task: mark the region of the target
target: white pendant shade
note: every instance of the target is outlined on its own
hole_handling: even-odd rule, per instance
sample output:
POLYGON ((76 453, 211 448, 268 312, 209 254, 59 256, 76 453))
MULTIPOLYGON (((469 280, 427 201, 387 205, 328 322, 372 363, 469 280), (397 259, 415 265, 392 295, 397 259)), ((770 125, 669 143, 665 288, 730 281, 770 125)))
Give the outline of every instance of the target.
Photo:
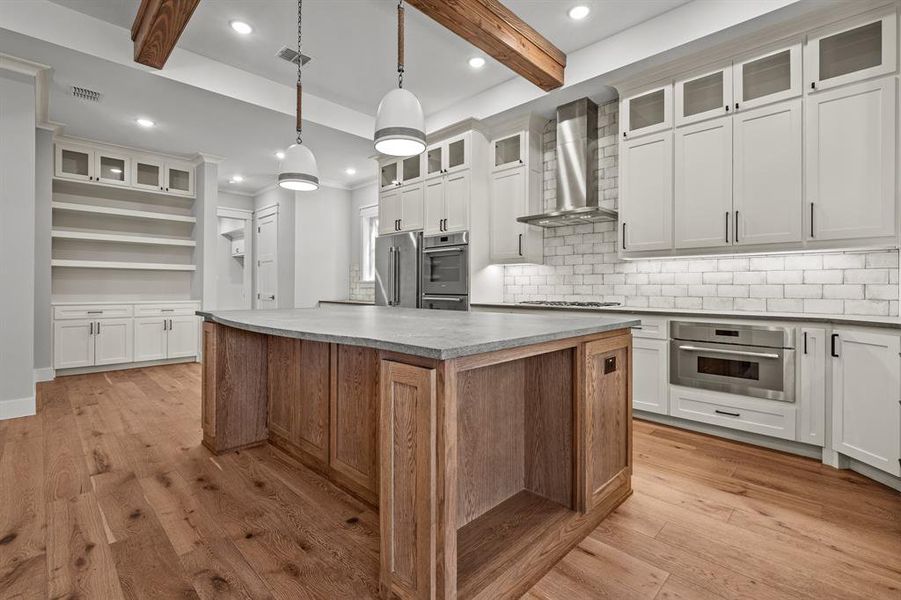
POLYGON ((319 188, 319 180, 318 167, 313 153, 305 146, 301 144, 293 144, 285 151, 285 157, 282 161, 278 181, 279 187, 297 191, 311 191, 319 188))
POLYGON ((386 155, 404 157, 421 154, 426 149, 424 115, 421 105, 415 95, 403 88, 397 88, 392 90, 385 95, 379 105, 376 118, 375 135, 375 149, 379 152, 386 155))

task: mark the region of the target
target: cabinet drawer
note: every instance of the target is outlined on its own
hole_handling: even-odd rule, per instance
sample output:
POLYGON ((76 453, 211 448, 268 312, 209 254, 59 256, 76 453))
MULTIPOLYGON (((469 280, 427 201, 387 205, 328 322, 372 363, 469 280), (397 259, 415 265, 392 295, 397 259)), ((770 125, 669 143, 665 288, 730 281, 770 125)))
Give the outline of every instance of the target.
POLYGON ((135 317, 142 317, 165 316, 173 316, 194 315, 195 311, 199 309, 199 305, 193 304, 185 304, 135 305, 135 317))
POLYGON ((796 439, 795 428, 796 410, 794 404, 763 400, 707 391, 671 386, 670 404, 672 416, 779 438, 792 440, 796 439))
POLYGON ((650 317, 646 315, 642 315, 638 314, 633 316, 641 320, 640 328, 633 328, 632 333, 634 337, 639 338, 662 339, 667 339, 668 335, 667 319, 659 317, 650 317))
POLYGON ((58 320, 71 319, 93 319, 116 318, 125 318, 133 316, 132 305, 123 304, 121 305, 76 305, 54 306, 54 319, 58 320))

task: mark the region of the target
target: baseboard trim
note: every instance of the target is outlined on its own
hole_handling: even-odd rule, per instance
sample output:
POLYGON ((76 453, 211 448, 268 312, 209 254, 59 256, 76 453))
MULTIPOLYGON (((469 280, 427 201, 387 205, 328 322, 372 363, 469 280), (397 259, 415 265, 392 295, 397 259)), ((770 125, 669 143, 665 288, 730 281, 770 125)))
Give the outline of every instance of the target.
POLYGON ((52 381, 55 377, 55 370, 51 367, 47 367, 43 368, 34 368, 34 379, 35 383, 45 382, 52 381))
POLYGON ((86 374, 139 368, 184 363, 190 363, 197 362, 197 357, 193 356, 182 358, 157 360, 109 365, 63 369, 56 370, 56 376, 62 376, 86 374))
POLYGON ((869 465, 848 457, 848 464, 847 468, 877 482, 882 484, 895 490, 901 492, 901 478, 895 476, 889 473, 887 473, 869 465))
POLYGON ((23 398, 3 401, 0 401, 0 420, 4 420, 36 415, 36 400, 35 396, 23 398))

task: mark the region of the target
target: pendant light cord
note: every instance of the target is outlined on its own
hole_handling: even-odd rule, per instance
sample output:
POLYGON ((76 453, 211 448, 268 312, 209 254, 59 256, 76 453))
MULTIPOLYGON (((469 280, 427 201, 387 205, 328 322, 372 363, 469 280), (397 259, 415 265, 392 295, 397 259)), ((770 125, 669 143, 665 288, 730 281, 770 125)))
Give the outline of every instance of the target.
POLYGON ((302 145, 302 57, 301 51, 302 45, 302 0, 298 0, 297 9, 297 76, 296 99, 296 144, 302 145))
POLYGON ((399 0, 397 8, 397 19, 398 23, 397 32, 398 37, 397 42, 397 60, 398 82, 398 87, 403 89, 404 63, 404 13, 403 0, 399 0))

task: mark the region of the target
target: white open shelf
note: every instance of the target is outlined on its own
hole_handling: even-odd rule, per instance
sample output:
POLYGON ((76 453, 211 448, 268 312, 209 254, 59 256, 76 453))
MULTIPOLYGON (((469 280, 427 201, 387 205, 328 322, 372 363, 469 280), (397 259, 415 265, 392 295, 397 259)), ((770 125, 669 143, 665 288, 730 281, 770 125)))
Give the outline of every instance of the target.
POLYGON ((85 260, 51 259, 51 267, 81 268, 104 269, 135 270, 178 271, 196 271, 196 266, 191 264, 176 264, 152 263, 101 261, 85 260))
POLYGON ((196 218, 192 216, 186 216, 159 212, 117 208, 85 204, 53 201, 52 208, 56 210, 126 217, 164 221, 170 221, 188 223, 196 223, 196 218))
POLYGON ((240 226, 236 227, 225 230, 219 233, 230 240, 243 239, 244 237, 244 228, 243 224, 240 226))
POLYGON ((196 246, 195 240, 184 238, 169 238, 165 237, 130 234, 109 233, 93 231, 87 231, 60 229, 55 229, 51 231, 52 238, 63 239, 94 241, 124 243, 152 245, 192 247, 196 246))

